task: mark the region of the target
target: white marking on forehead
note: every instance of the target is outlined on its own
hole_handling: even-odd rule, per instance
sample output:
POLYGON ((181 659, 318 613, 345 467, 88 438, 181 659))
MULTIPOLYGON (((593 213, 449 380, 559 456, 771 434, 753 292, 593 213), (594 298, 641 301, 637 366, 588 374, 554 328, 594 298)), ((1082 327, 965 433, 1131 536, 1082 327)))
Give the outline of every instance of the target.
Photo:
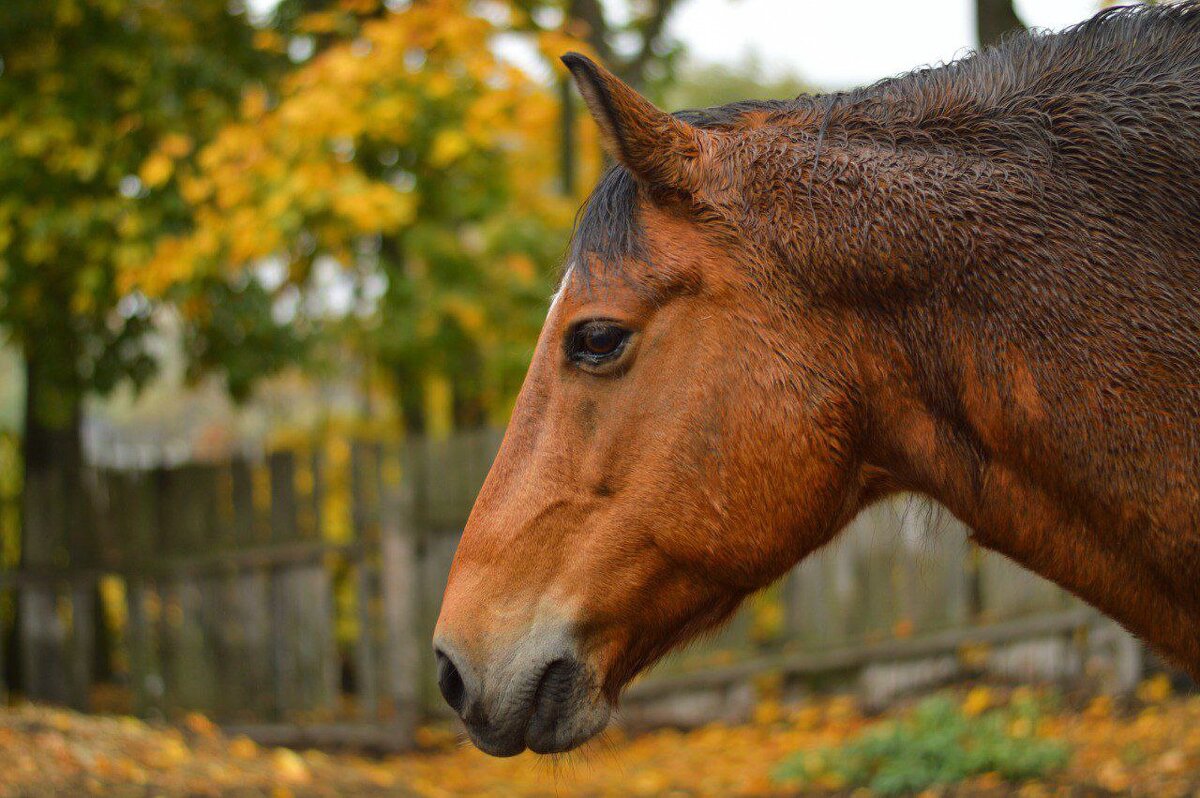
POLYGON ((575 266, 575 262, 571 261, 565 271, 557 291, 551 298, 550 306, 548 310, 547 317, 551 314, 561 298, 567 286, 570 281, 572 272, 575 266))

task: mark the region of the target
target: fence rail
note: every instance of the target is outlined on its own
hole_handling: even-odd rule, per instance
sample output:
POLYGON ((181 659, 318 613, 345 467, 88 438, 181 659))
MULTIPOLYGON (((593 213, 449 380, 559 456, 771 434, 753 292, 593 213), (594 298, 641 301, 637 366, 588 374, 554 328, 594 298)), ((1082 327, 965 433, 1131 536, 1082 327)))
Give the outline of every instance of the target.
MULTIPOLYGON (((272 740, 290 733, 304 739, 402 744, 419 720, 441 712, 428 642, 453 553, 476 493, 499 446, 500 431, 482 430, 443 439, 387 443, 344 441, 307 451, 277 452, 262 460, 139 471, 97 471, 88 479, 94 496, 94 543, 87 556, 66 561, 67 542, 79 538, 60 512, 21 569, 0 573, 0 592, 16 600, 24 694, 85 707, 103 653, 113 657, 139 714, 169 716, 194 709, 272 740), (97 644, 100 625, 115 630, 115 638, 97 644)), ((1005 647, 1042 639, 1057 644, 1047 677, 1080 674, 1110 629, 1099 616, 1044 581, 999 557, 977 551, 958 522, 901 499, 869 509, 832 545, 800 565, 763 599, 756 599, 716 637, 668 660, 629 692, 632 701, 654 702, 682 692, 720 688, 770 672, 792 679, 870 671, 881 663, 924 662, 922 673, 936 678, 965 644, 1005 647)), ((923 678, 910 669, 892 681, 912 683, 923 678)))

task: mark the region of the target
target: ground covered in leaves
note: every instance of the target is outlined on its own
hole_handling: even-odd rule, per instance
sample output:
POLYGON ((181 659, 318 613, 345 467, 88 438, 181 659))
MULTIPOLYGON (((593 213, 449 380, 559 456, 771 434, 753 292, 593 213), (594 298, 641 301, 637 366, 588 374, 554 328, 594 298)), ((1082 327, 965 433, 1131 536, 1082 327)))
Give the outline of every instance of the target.
MULTIPOLYGON (((153 727, 129 718, 84 716, 54 709, 26 706, 0 711, 0 796, 99 795, 128 796, 459 796, 699 796, 815 794, 868 795, 873 793, 846 781, 853 773, 837 766, 842 754, 872 747, 872 739, 922 731, 909 720, 921 712, 919 702, 900 706, 883 716, 866 716, 851 698, 830 696, 787 707, 764 701, 752 722, 737 726, 714 725, 689 732, 664 730, 629 739, 615 731, 578 754, 556 758, 491 759, 462 744, 447 730, 421 729, 424 752, 382 759, 261 747, 247 739, 225 737, 205 718, 191 715, 178 727, 153 727)), ((943 712, 950 700, 963 719, 996 717, 1004 738, 1021 750, 1021 741, 1057 746, 1067 753, 1034 780, 1012 781, 995 772, 979 772, 950 787, 935 786, 922 795, 1054 795, 1095 796, 1128 794, 1200 798, 1200 696, 1172 696, 1164 678, 1143 684, 1136 699, 1121 703, 1104 696, 1074 701, 1047 692, 979 687, 949 692, 940 697, 943 712), (1035 715, 1009 710, 1033 701, 1040 707, 1035 715)))

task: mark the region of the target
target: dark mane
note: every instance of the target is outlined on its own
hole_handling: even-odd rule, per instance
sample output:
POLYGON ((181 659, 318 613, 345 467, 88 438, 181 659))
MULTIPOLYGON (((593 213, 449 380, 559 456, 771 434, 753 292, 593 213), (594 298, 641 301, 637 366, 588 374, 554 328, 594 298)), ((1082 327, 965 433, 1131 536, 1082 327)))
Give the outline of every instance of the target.
MULTIPOLYGON (((620 165, 614 165, 607 169, 578 214, 566 265, 576 264, 585 274, 588 267, 588 255, 593 255, 606 262, 615 263, 624 257, 642 258, 646 256, 637 212, 638 184, 632 175, 620 165)), ((735 127, 748 113, 756 111, 774 112, 790 107, 793 101, 783 100, 741 101, 705 109, 680 110, 673 115, 697 127, 708 129, 735 127)))
POLYGON ((945 65, 920 69, 849 92, 799 97, 775 119, 815 120, 828 113, 828 132, 850 141, 863 140, 896 148, 915 147, 987 157, 1032 158, 1047 163, 1073 145, 1086 146, 1100 139, 1118 146, 1128 131, 1148 122, 1143 116, 1145 96, 1190 88, 1200 76, 1200 3, 1190 1, 1171 5, 1114 7, 1059 33, 1036 31, 1008 36, 1003 42, 945 65))
MULTIPOLYGON (((707 109, 678 112, 678 117, 703 128, 736 128, 749 113, 767 111, 766 123, 789 127, 799 135, 826 138, 841 146, 867 145, 876 149, 967 157, 1017 164, 1024 169, 1085 171, 1090 163, 1109 162, 1106 181, 1116 177, 1110 162, 1126 159, 1134 145, 1171 138, 1171 151, 1200 153, 1200 126, 1189 110, 1195 103, 1193 87, 1200 85, 1200 1, 1177 4, 1112 8, 1059 33, 1036 31, 1010 36, 999 44, 945 65, 923 68, 852 91, 759 102, 744 101, 707 109), (1162 102, 1164 95, 1180 94, 1179 103, 1162 102)), ((624 256, 644 256, 637 212, 638 183, 620 166, 607 170, 578 217, 568 260, 586 269, 586 252, 612 263, 624 256)), ((1165 167, 1142 163, 1142 171, 1165 167)), ((1200 164, 1179 164, 1189 171, 1200 164)))

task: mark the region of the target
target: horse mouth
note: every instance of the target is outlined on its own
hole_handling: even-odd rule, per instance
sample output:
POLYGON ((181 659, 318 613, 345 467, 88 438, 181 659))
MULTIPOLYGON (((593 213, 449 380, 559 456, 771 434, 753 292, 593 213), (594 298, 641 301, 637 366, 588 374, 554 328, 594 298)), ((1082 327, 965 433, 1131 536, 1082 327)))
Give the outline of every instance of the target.
POLYGON ((535 753, 548 754, 565 752, 581 745, 591 734, 581 737, 581 732, 576 723, 576 709, 589 703, 590 681, 582 664, 574 658, 561 658, 550 663, 541 677, 533 699, 533 709, 525 736, 526 746, 535 753))
POLYGON ((604 729, 611 713, 609 702, 600 696, 591 669, 569 649, 556 646, 555 656, 542 661, 542 665, 520 666, 517 657, 518 670, 515 675, 509 668, 484 680, 451 646, 444 645, 438 649, 439 685, 447 701, 462 720, 472 742, 485 753, 499 757, 515 756, 527 749, 539 754, 563 753, 578 747, 604 729))

